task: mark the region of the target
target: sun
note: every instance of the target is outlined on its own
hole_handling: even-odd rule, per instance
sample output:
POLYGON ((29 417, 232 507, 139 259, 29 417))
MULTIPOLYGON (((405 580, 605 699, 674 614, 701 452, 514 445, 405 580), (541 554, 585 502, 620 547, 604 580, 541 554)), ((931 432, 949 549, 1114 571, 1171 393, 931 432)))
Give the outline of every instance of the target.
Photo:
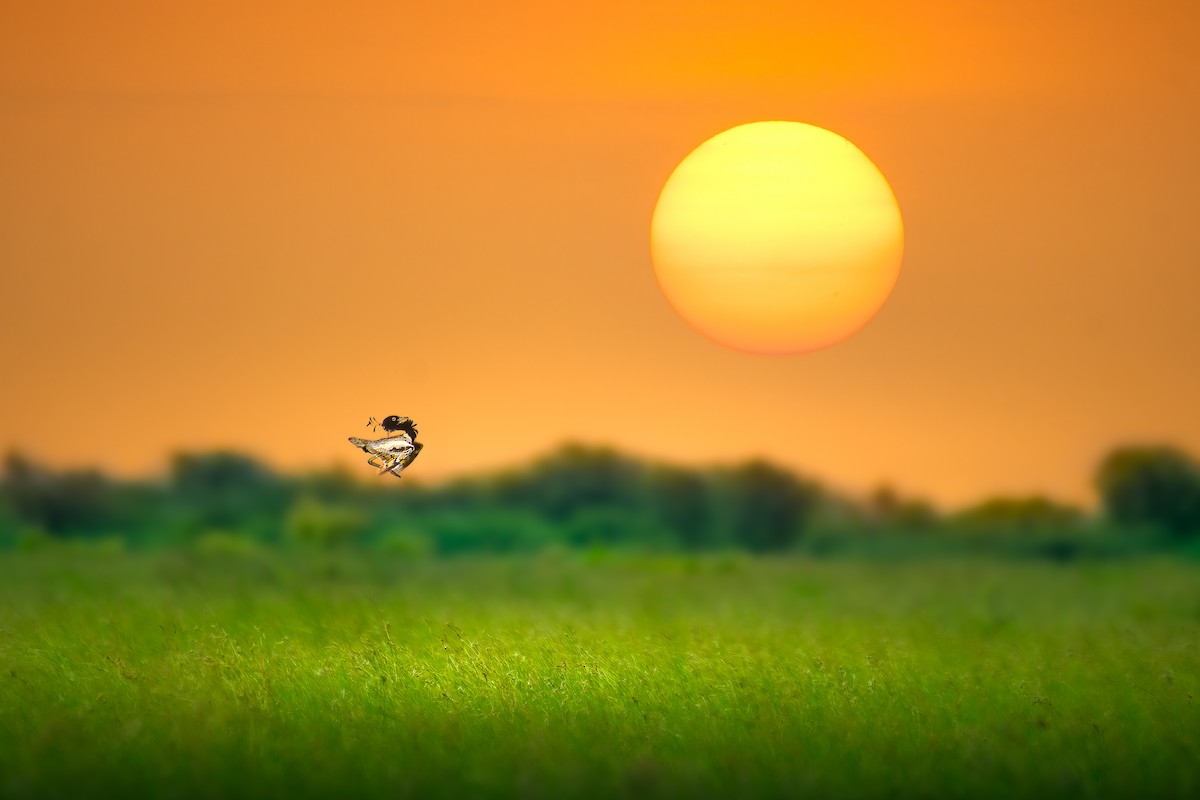
POLYGON ((787 120, 743 124, 712 137, 689 154, 670 175, 658 200, 651 223, 651 254, 657 280, 669 302, 690 325, 719 344, 742 351, 772 354, 804 353, 832 345, 861 329, 880 310, 896 283, 902 259, 903 231, 900 210, 887 180, 867 156, 845 138, 817 126, 787 120))

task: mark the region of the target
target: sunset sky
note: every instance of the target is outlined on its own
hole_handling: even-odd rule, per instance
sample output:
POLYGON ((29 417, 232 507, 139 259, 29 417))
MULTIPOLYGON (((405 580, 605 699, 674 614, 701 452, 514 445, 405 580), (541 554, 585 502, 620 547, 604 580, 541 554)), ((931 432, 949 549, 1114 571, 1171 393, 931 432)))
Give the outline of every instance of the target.
POLYGON ((0 376, 0 445, 57 465, 97 466, 127 474, 160 473, 170 452, 232 446, 284 468, 359 466, 363 455, 346 443, 371 415, 409 414, 428 445, 410 474, 435 478, 518 463, 567 439, 612 444, 636 455, 690 464, 729 463, 759 454, 854 493, 884 482, 952 508, 986 495, 1040 492, 1090 504, 1090 476, 1101 454, 1119 442, 1172 442, 1200 455, 1200 4, 1183 0, 1128 2, 676 2, 540 3, 44 2, 0 6, 0 376), (774 119, 806 121, 848 137, 887 175, 904 216, 906 253, 896 290, 876 318, 851 339, 817 353, 788 357, 751 356, 722 348, 689 329, 658 291, 650 261, 649 222, 660 189, 681 158, 710 136, 743 122, 774 119))

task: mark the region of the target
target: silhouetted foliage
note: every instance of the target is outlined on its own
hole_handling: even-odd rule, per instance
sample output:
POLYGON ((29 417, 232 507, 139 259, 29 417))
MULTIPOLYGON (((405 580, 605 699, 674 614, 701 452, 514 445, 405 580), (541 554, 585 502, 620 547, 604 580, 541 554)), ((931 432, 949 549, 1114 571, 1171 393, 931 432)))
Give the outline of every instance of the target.
POLYGON ((189 514, 191 523, 198 529, 256 528, 261 530, 280 518, 290 503, 290 493, 281 480, 263 465, 248 456, 229 452, 176 455, 172 462, 170 486, 177 501, 189 514))
POLYGON ((40 467, 16 454, 10 454, 6 459, 3 489, 5 503, 19 519, 54 536, 61 536, 70 532, 85 533, 101 529, 114 522, 115 500, 108 481, 97 471, 68 471, 57 473, 40 467))
POLYGON ((868 498, 866 510, 868 516, 876 525, 905 532, 927 531, 934 530, 940 521, 939 515, 932 505, 924 500, 903 497, 891 486, 883 485, 876 488, 868 498))
POLYGON ((1025 535, 1068 532, 1079 529, 1086 518, 1082 510, 1041 496, 1013 498, 994 498, 971 507, 955 515, 952 522, 967 532, 1007 535, 1025 535))
POLYGON ((678 467, 662 467, 651 471, 648 480, 648 490, 655 503, 655 511, 662 527, 673 535, 684 548, 694 549, 705 547, 714 543, 714 535, 709 482, 699 472, 678 467))
POLYGON ((1160 447, 1129 447, 1116 450, 1105 458, 1096 474, 1096 483, 1105 511, 1112 520, 1123 525, 1152 527, 1178 538, 1200 536, 1200 468, 1194 460, 1174 448, 1160 447))
POLYGON ((607 448, 594 448, 572 444, 533 464, 529 469, 503 475, 496 483, 496 499, 502 504, 528 509, 553 522, 564 522, 580 509, 589 507, 632 508, 641 501, 644 466, 607 448))
POLYGON ((730 533, 734 542, 753 551, 779 551, 787 548, 797 541, 817 504, 819 493, 814 486, 802 482, 789 472, 762 461, 754 461, 733 469, 722 475, 724 500, 730 533))
POLYGON ((1180 540, 1200 532, 1200 471, 1190 458, 1169 448, 1129 448, 1112 453, 1096 475, 1109 523, 1101 525, 1076 508, 1043 497, 993 498, 944 519, 927 503, 883 486, 863 502, 828 492, 782 468, 760 460, 714 470, 645 463, 607 448, 567 445, 522 469, 428 486, 415 479, 381 481, 340 469, 298 475, 280 475, 247 455, 225 452, 176 455, 165 480, 120 481, 89 470, 53 470, 17 455, 8 456, 0 486, 0 548, 40 547, 68 537, 145 546, 187 543, 197 553, 260 552, 264 544, 356 545, 393 553, 530 552, 550 547, 706 549, 737 548, 766 553, 798 549, 815 554, 852 553, 892 558, 949 551, 1046 558, 1112 557, 1159 545, 1159 538, 1127 535, 1129 531, 1157 528, 1180 540))

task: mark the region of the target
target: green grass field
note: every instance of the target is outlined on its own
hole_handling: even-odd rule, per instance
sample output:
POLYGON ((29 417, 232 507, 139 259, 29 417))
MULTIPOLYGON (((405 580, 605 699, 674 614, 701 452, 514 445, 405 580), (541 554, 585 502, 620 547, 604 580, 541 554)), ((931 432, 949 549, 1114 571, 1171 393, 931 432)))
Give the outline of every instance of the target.
POLYGON ((653 558, 392 562, 329 557, 204 559, 175 554, 34 553, 0 558, 0 797, 536 797, 689 796, 718 797, 1196 797, 1200 783, 1200 564, 1147 560, 1064 566, 1028 562, 940 561, 889 564, 837 561, 653 558))

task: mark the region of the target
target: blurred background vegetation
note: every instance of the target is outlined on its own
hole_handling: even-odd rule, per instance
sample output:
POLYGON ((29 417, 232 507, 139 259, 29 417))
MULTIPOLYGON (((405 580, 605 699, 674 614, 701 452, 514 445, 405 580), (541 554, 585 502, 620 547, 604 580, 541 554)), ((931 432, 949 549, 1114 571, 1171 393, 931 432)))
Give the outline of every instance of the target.
POLYGON ((228 451, 176 455, 166 476, 156 480, 120 480, 93 470, 54 470, 14 453, 6 457, 0 489, 0 550, 28 550, 54 546, 135 549, 178 547, 230 554, 249 554, 272 548, 358 548, 411 557, 476 553, 529 553, 553 549, 589 550, 797 552, 895 557, 964 552, 1070 560, 1169 550, 1200 555, 1200 466, 1192 456, 1167 446, 1121 447, 1099 463, 1093 479, 1100 499, 1098 510, 1088 511, 1044 497, 993 497, 951 514, 883 485, 865 499, 847 497, 765 461, 705 469, 647 463, 607 448, 569 444, 521 468, 429 486, 411 476, 402 481, 361 478, 339 469, 300 475, 280 474, 248 456, 228 451))

